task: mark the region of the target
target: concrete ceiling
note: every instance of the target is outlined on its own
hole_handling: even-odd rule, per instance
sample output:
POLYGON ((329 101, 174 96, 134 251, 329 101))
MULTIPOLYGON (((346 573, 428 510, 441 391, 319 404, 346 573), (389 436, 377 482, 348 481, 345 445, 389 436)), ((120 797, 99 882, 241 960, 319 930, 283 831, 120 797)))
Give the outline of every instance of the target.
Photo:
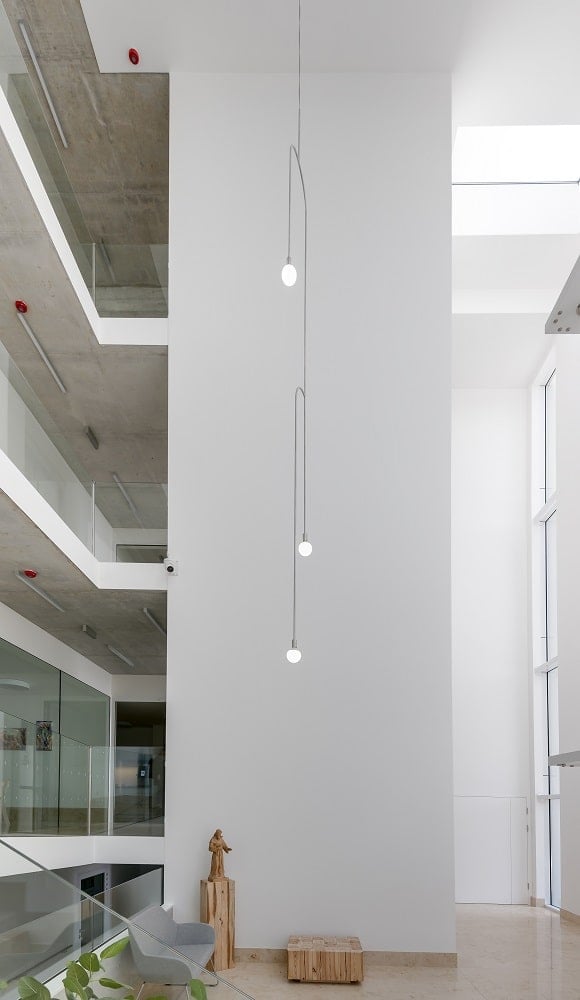
POLYGON ((5 140, 0 136, 0 168, 2 183, 0 190, 0 338, 72 450, 89 478, 110 483, 113 470, 126 482, 167 482, 167 349, 160 347, 120 347, 99 345, 79 303, 5 140), (20 297, 30 306, 27 318, 68 389, 66 396, 61 393, 19 322, 13 302, 20 297), (84 431, 90 425, 101 443, 98 452, 91 446, 84 431))
MULTIPOLYGON (((52 138, 45 127, 34 130, 58 189, 64 197, 79 240, 128 245, 166 244, 168 236, 168 134, 169 88, 167 75, 122 73, 103 75, 99 72, 90 39, 78 0, 4 0, 4 5, 29 72, 32 85, 44 110, 52 138), (55 127, 17 23, 24 19, 69 145, 64 149, 55 127)), ((36 113, 27 85, 29 80, 23 77, 18 94, 33 121, 36 113)), ((131 69, 129 62, 122 70, 131 69)))
POLYGON ((164 674, 166 670, 166 642, 164 636, 143 616, 142 607, 148 607, 162 624, 166 627, 166 593, 157 591, 107 591, 96 588, 22 512, 4 493, 0 491, 0 601, 100 666, 112 674, 164 674), (16 578, 15 572, 31 567, 38 572, 36 582, 65 608, 64 613, 57 610, 16 578), (106 649, 107 644, 116 647, 132 660, 135 666, 131 668, 106 649), (97 631, 97 640, 93 639, 82 631, 82 624, 89 624, 97 631))

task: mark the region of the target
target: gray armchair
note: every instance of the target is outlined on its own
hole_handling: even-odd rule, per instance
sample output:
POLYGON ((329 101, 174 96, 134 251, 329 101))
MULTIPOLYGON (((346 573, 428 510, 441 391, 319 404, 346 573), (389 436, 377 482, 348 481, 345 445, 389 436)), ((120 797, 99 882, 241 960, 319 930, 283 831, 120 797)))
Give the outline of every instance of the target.
POLYGON ((211 925, 203 923, 178 923, 160 906, 153 906, 136 915, 129 929, 130 949, 135 967, 144 981, 168 985, 187 985, 191 979, 198 978, 214 952, 215 942, 215 931, 211 925), (140 928, 150 933, 142 933, 140 928))

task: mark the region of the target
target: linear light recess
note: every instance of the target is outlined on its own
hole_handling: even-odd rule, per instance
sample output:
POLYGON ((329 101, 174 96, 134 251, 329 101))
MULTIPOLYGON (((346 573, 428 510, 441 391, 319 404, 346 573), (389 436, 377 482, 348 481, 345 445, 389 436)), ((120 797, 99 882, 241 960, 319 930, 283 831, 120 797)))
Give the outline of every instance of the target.
POLYGON ((58 116, 35 52, 28 34, 26 23, 22 20, 18 20, 18 24, 26 46, 48 105, 56 127, 64 147, 68 148, 68 142, 58 116))
POLYGON ((111 475, 113 480, 117 486, 138 523, 142 526, 142 523, 137 508, 135 504, 129 495, 124 485, 117 474, 114 471, 111 475))
POLYGON ((133 661, 119 650, 115 647, 108 644, 106 644, 106 647, 110 652, 129 666, 133 668, 135 665, 133 661))
POLYGON ((61 612, 65 612, 65 608, 60 605, 58 601, 51 596, 37 584, 30 579, 24 576, 25 575, 18 571, 15 574, 18 579, 53 607, 61 612))
POLYGON ((99 450, 99 441, 96 435, 91 427, 87 426, 85 429, 85 433, 88 439, 95 450, 99 450))
POLYGON ((143 612, 146 617, 151 623, 162 635, 167 636, 167 631, 152 612, 146 607, 143 607, 143 612))
POLYGON ((67 389, 55 368, 25 317, 21 312, 17 312, 17 316, 36 349, 47 367, 63 395, 67 393, 67 389))

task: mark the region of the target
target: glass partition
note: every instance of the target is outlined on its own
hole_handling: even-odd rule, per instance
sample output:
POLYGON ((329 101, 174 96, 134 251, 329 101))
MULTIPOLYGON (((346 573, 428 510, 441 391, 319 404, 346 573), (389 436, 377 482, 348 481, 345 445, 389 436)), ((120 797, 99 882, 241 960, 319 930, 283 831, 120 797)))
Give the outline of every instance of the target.
POLYGON ((214 986, 211 1000, 225 1000, 236 995, 252 999, 249 995, 226 981, 221 974, 209 973, 205 967, 212 957, 214 936, 213 928, 206 924, 182 924, 178 934, 169 914, 155 911, 152 919, 138 914, 130 920, 62 879, 7 843, 0 839, 0 978, 4 981, 3 1000, 17 1000, 19 979, 29 975, 44 984, 60 974, 66 974, 64 985, 67 995, 84 996, 83 988, 89 985, 92 995, 103 996, 118 988, 117 996, 169 995, 170 991, 164 984, 184 986, 195 979, 214 986), (93 951, 99 955, 104 971, 88 957, 93 951), (106 976, 105 990, 98 982, 106 976), (170 944, 176 938, 180 944, 170 944), (87 956, 79 963, 81 954, 87 956))
POLYGON ((3 834, 18 835, 76 835, 103 834, 108 832, 108 796, 110 751, 108 747, 92 747, 62 735, 45 720, 31 722, 0 711, 0 829, 3 834))

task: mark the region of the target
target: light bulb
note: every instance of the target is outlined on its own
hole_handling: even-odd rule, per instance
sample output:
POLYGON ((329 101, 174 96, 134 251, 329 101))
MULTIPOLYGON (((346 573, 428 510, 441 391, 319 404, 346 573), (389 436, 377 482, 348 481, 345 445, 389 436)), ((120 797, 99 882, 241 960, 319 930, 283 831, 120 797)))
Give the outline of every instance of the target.
POLYGON ((310 556, 312 552, 312 544, 305 538, 298 544, 298 551, 301 556, 306 557, 310 556))
POLYGON ((297 277, 297 271, 295 267, 291 262, 290 258, 288 258, 281 271, 281 278, 285 286, 290 287, 296 283, 297 277))
POLYGON ((300 650, 293 645, 292 648, 288 650, 286 654, 287 660, 291 663, 296 663, 300 661, 302 655, 300 650))

